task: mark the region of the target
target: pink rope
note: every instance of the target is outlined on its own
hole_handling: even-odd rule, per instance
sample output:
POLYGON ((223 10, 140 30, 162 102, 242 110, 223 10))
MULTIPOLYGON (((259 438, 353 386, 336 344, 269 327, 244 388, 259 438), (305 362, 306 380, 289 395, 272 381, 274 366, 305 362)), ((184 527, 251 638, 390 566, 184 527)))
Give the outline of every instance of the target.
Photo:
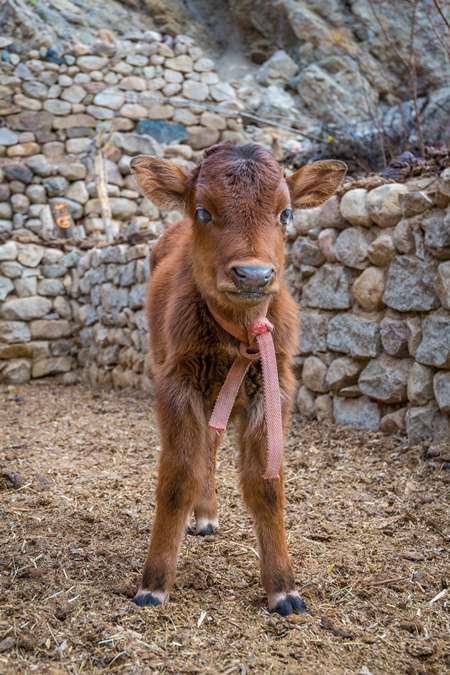
POLYGON ((208 426, 219 432, 225 430, 241 385, 252 360, 261 358, 264 389, 265 413, 267 432, 267 465, 262 479, 279 479, 279 469, 281 465, 283 452, 283 439, 280 390, 279 385, 275 349, 271 333, 274 326, 264 317, 256 321, 248 331, 232 324, 221 317, 208 305, 210 311, 217 323, 226 331, 240 341, 240 355, 236 357, 230 369, 216 401, 208 426), (259 349, 258 353, 254 351, 255 340, 259 349))

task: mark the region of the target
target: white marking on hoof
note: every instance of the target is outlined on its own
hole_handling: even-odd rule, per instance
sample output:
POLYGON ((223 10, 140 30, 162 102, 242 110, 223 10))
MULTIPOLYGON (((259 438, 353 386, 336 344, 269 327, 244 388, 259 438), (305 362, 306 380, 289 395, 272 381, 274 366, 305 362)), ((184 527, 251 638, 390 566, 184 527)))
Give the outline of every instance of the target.
POLYGON ((198 518, 196 521, 196 532, 200 532, 204 531, 210 524, 212 526, 215 531, 219 528, 219 523, 218 519, 214 519, 210 520, 206 518, 198 518))

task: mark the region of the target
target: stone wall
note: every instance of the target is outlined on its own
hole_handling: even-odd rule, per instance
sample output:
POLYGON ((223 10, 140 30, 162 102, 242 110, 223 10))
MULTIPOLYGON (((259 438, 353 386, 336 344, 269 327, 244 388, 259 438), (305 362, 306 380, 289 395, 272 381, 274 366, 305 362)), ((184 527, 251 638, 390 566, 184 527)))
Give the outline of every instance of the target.
MULTIPOLYGON (((428 437, 447 439, 450 432, 450 168, 439 175, 416 178, 404 184, 386 183, 373 188, 345 183, 340 196, 333 197, 320 208, 298 212, 286 239, 287 275, 293 293, 301 306, 301 331, 296 362, 300 385, 297 400, 298 410, 305 418, 394 433, 406 433, 412 443, 428 437)), ((131 243, 142 234, 129 236, 130 243, 85 241, 85 251, 61 240, 47 244, 16 234, 0 246, 0 381, 12 383, 57 374, 68 384, 81 379, 95 386, 151 388, 152 365, 147 353, 147 330, 144 309, 145 291, 149 273, 148 252, 157 240, 158 232, 149 230, 144 243, 131 243)))
POLYGON ((76 380, 78 346, 75 339, 79 329, 77 293, 76 288, 78 277, 76 270, 79 255, 76 249, 64 251, 64 244, 57 248, 10 239, 0 246, 0 381, 8 383, 20 383, 50 375, 63 375, 67 383, 76 380))
POLYGON ((116 39, 106 30, 106 36, 89 46, 78 42, 61 54, 45 47, 18 54, 11 38, 1 38, 3 51, 0 61, 0 231, 28 232, 40 233, 45 225, 43 208, 47 203, 53 208, 65 201, 75 224, 77 236, 103 236, 104 228, 96 185, 93 157, 99 132, 115 133, 112 143, 105 151, 105 171, 114 231, 120 233, 153 228, 166 221, 168 214, 159 210, 143 197, 130 173, 129 164, 132 156, 141 153, 167 157, 183 168, 192 168, 200 150, 222 140, 243 140, 244 136, 239 111, 244 109, 231 84, 219 80, 214 64, 190 38, 181 35, 174 39, 149 31, 131 39, 116 39))
POLYGON ((300 301, 302 323, 299 354, 297 361, 301 384, 297 400, 299 410, 306 418, 332 421, 355 427, 405 433, 413 443, 427 437, 448 439, 450 427, 450 169, 446 169, 439 178, 432 176, 414 179, 405 184, 384 184, 369 190, 359 186, 345 192, 340 200, 336 195, 322 207, 299 213, 289 234, 288 251, 288 273, 295 296, 300 301))

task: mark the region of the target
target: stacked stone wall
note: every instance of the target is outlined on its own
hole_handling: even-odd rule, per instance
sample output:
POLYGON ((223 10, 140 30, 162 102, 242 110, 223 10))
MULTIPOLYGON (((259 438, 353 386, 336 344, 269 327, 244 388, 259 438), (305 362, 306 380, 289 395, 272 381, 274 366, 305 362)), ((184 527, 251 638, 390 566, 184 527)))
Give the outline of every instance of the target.
POLYGON ((114 137, 104 153, 106 182, 115 233, 152 229, 165 222, 169 215, 156 207, 143 197, 130 173, 129 164, 132 156, 143 153, 167 157, 183 168, 192 168, 201 150, 221 140, 241 140, 245 138, 240 113, 244 108, 230 83, 220 81, 213 61, 187 36, 171 38, 149 31, 131 40, 98 41, 90 46, 78 43, 60 55, 46 47, 19 54, 7 48, 12 39, 5 38, 0 67, 0 230, 18 233, 39 233, 48 226, 48 213, 43 207, 49 204, 53 211, 58 204, 67 203, 78 236, 104 237, 104 223, 97 191, 94 158, 101 131, 105 141, 112 132, 114 137))
POLYGON ((410 440, 416 442, 428 437, 448 440, 450 428, 450 169, 446 169, 439 178, 431 176, 413 179, 405 184, 384 184, 369 190, 361 186, 345 191, 341 198, 335 196, 321 207, 298 213, 288 236, 288 275, 294 295, 300 303, 302 324, 297 365, 301 383, 297 400, 299 411, 307 418, 394 433, 407 433, 410 440))

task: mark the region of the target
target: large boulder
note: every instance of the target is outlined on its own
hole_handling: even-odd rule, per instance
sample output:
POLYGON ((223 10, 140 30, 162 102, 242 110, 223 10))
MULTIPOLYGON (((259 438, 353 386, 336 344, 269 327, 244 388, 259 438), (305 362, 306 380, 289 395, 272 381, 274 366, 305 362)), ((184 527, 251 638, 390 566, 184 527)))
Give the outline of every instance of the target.
POLYGON ((350 309, 350 302, 349 283, 344 267, 326 263, 308 280, 304 287, 302 297, 302 306, 323 309, 350 309))
POLYGON ((422 325, 422 340, 416 352, 415 359, 421 364, 433 366, 441 368, 450 368, 450 318, 447 316, 429 316, 424 318, 422 325))
POLYGON ((392 261, 389 268, 383 300, 387 306, 398 311, 428 311, 439 306, 439 299, 436 294, 433 285, 436 274, 436 264, 428 259, 421 260, 413 256, 397 256, 392 261))
POLYGON ((382 352, 379 321, 349 314, 338 314, 330 320, 327 341, 327 345, 329 349, 347 354, 357 358, 373 358, 378 356, 382 352))
POLYGON ((377 430, 380 424, 381 414, 379 405, 375 402, 366 397, 352 398, 347 398, 336 396, 333 401, 333 410, 335 423, 355 428, 371 430, 377 430))
POLYGON ((360 375, 358 383, 362 393, 383 403, 399 403, 407 400, 407 387, 409 375, 413 363, 413 359, 397 359, 386 354, 382 354, 378 360, 374 360, 370 362, 360 375))

